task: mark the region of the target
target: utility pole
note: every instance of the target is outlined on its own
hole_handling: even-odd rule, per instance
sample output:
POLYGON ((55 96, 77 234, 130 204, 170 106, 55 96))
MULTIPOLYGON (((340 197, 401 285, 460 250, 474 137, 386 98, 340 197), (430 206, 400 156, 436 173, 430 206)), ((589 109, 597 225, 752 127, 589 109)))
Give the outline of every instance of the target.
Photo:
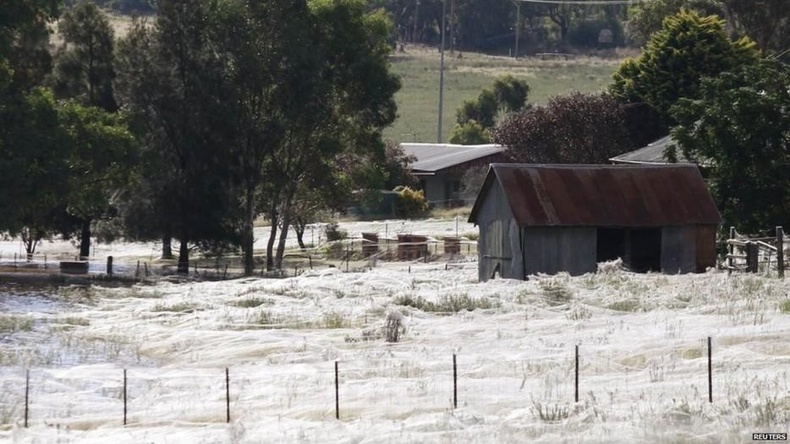
POLYGON ((450 54, 454 56, 455 42, 455 0, 451 0, 450 15, 450 38, 449 36, 450 44, 450 54))
POLYGON ((442 19, 441 23, 442 27, 441 33, 440 66, 439 100, 438 119, 437 143, 442 143, 442 130, 443 108, 443 99, 444 77, 444 63, 445 41, 445 33, 446 29, 445 25, 446 15, 446 0, 442 0, 442 19))
POLYGON ((518 59, 519 47, 519 42, 520 20, 520 1, 516 1, 517 8, 517 12, 515 28, 515 44, 514 59, 518 59))

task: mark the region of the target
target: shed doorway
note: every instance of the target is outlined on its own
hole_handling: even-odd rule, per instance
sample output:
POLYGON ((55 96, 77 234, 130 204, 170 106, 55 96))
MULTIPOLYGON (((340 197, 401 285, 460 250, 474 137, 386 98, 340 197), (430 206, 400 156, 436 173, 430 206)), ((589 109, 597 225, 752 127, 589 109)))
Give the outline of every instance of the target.
POLYGON ((597 234, 596 257, 596 263, 614 260, 621 258, 625 259, 626 229, 618 228, 597 228, 597 234))
POLYGON ((661 229, 656 228, 642 229, 620 228, 597 228, 596 263, 614 260, 621 258, 625 266, 636 272, 661 271, 661 229))
POLYGON ((662 242, 661 229, 653 228, 655 229, 634 229, 630 230, 630 247, 629 245, 630 260, 628 266, 633 271, 638 272, 661 271, 661 248, 662 242))

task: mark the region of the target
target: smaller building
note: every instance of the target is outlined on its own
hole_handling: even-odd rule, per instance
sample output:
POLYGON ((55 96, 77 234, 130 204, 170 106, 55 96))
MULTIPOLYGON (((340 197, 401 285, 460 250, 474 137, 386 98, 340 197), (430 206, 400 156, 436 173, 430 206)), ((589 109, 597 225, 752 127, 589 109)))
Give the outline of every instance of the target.
POLYGON ((460 195, 462 178, 465 172, 472 168, 479 167, 484 167, 492 163, 505 161, 504 153, 504 147, 495 144, 475 145, 435 144, 425 143, 402 143, 401 147, 407 156, 413 156, 416 160, 411 164, 412 172, 420 182, 420 188, 424 191, 426 199, 433 206, 452 206, 456 204, 462 204, 460 195))
POLYGON ((716 264, 715 235, 721 219, 696 165, 568 165, 492 164, 474 204, 468 221, 479 226, 479 278, 484 282, 497 274, 505 278, 523 279, 537 273, 553 274, 563 271, 576 275, 596 271, 599 262, 621 258, 627 267, 635 271, 659 271, 667 273, 701 272, 716 264))
POLYGON ((694 162, 686 158, 675 140, 670 136, 665 136, 639 149, 610 158, 611 162, 618 164, 651 165, 697 164, 704 177, 706 169, 709 165, 708 161, 704 159, 694 162))

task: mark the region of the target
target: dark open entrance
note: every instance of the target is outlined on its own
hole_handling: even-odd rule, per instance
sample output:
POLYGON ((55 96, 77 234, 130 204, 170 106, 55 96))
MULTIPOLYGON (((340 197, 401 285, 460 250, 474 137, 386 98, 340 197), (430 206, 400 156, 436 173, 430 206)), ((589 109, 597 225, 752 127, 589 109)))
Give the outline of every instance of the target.
POLYGON ((636 272, 661 271, 661 229, 651 229, 605 228, 597 228, 597 242, 596 261, 601 262, 621 258, 625 266, 636 272))
POLYGON ((598 263, 606 261, 615 260, 618 258, 624 258, 625 250, 626 230, 618 228, 597 228, 597 241, 596 262, 598 263))
POLYGON ((657 271, 661 270, 661 229, 632 229, 630 232, 630 262, 629 267, 634 271, 638 272, 657 271))

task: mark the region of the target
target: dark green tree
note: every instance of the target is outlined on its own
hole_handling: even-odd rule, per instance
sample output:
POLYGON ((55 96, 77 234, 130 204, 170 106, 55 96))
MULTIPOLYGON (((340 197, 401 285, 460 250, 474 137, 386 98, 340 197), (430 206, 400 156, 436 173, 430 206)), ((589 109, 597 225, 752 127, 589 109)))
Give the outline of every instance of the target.
POLYGON ((457 124, 462 125, 470 121, 474 121, 486 128, 492 128, 496 123, 496 118, 500 108, 500 104, 497 96, 491 89, 485 88, 475 100, 465 100, 461 106, 456 112, 456 120, 457 124))
MULTIPOLYGON (((83 106, 98 107, 111 113, 118 109, 113 92, 114 68, 114 34, 108 18, 94 3, 82 1, 64 13, 58 25, 63 42, 56 53, 54 69, 50 82, 57 98, 75 100, 83 106)), ((71 205, 67 207, 79 226, 74 228, 80 241, 80 256, 88 256, 91 242, 91 225, 95 220, 108 216, 110 195, 118 190, 105 188, 103 200, 106 204, 96 205, 71 205)), ((86 163, 93 163, 87 158, 80 158, 80 155, 87 155, 95 160, 102 155, 94 151, 81 150, 76 146, 71 161, 81 163, 83 167, 86 163)), ((84 172, 98 172, 103 169, 99 160, 96 168, 80 168, 84 172)), ((74 117, 77 108, 67 106, 68 117, 74 117)), ((95 113, 82 116, 88 119, 104 119, 95 113)), ((82 183, 90 183, 92 179, 84 178, 82 183)), ((64 227, 68 231, 63 234, 70 235, 70 229, 64 227)), ((102 150, 100 146, 93 150, 102 150)), ((109 124, 105 121, 99 125, 109 124)))
POLYGON ((223 78, 229 83, 229 114, 234 119, 231 123, 234 129, 230 157, 236 161, 234 175, 240 189, 242 221, 241 226, 241 246, 243 251, 245 274, 250 276, 254 272, 253 242, 253 221, 266 211, 262 206, 261 197, 266 187, 266 167, 277 149, 284 143, 287 125, 302 112, 301 105, 309 101, 311 71, 319 69, 316 55, 311 53, 310 15, 306 2, 286 0, 262 2, 243 0, 228 0, 219 4, 212 37, 218 42, 226 71, 223 78), (308 79, 302 86, 298 82, 308 79))
POLYGON ((462 105, 456 112, 456 123, 451 134, 451 143, 470 144, 488 143, 490 139, 490 130, 497 124, 497 119, 506 114, 523 110, 528 107, 527 98, 528 100, 529 87, 526 81, 514 77, 510 75, 503 75, 496 78, 491 87, 483 89, 477 99, 464 101, 462 105))
POLYGON ((475 120, 470 120, 462 124, 456 124, 453 128, 449 139, 449 143, 467 145, 485 144, 490 143, 490 132, 475 120))
POLYGON ((66 170, 56 105, 52 95, 45 90, 37 88, 50 68, 51 58, 47 49, 50 34, 47 25, 59 15, 60 2, 55 0, 7 0, 0 6, 0 123, 0 227, 0 231, 22 236, 27 251, 32 254, 39 240, 52 234, 55 223, 52 209, 58 205, 63 191, 62 183, 66 170))
POLYGON ((704 159, 710 170, 709 180, 714 198, 727 224, 736 226, 741 230, 754 233, 780 225, 790 224, 790 197, 787 192, 790 187, 790 177, 787 173, 790 161, 790 67, 777 62, 762 61, 756 64, 743 66, 736 70, 703 80, 698 100, 682 99, 672 111, 678 125, 671 131, 686 156, 691 159, 704 159))
POLYGON ((753 42, 746 38, 733 41, 725 33, 723 21, 715 16, 702 17, 694 11, 683 10, 677 14, 666 19, 661 30, 653 34, 646 48, 638 58, 625 60, 614 74, 614 82, 609 88, 611 93, 625 102, 643 102, 654 108, 661 116, 665 124, 672 124, 672 119, 668 110, 681 98, 697 98, 701 78, 718 74, 757 61, 758 53, 753 42))
POLYGON ((51 236, 57 228, 57 212, 65 210, 64 204, 67 190, 68 168, 68 148, 59 120, 57 105, 51 93, 41 88, 37 88, 27 93, 5 96, 0 111, 0 119, 4 123, 0 128, 0 209, 0 232, 6 231, 13 236, 21 235, 28 253, 34 253, 36 245, 40 240, 51 236))
POLYGON ((122 116, 116 113, 110 113, 98 107, 84 106, 74 101, 65 101, 59 108, 60 125, 65 135, 68 149, 67 161, 69 174, 66 183, 66 209, 69 215, 77 218, 80 222, 80 256, 87 257, 90 253, 91 222, 99 218, 112 216, 112 196, 127 184, 129 174, 136 160, 135 137, 130 133, 122 116))
POLYGON ((118 62, 120 95, 125 106, 142 119, 144 147, 143 155, 153 160, 141 172, 145 179, 159 185, 151 196, 144 196, 148 206, 167 215, 158 230, 162 238, 171 234, 180 241, 178 264, 179 273, 188 273, 190 251, 193 247, 214 248, 236 240, 237 226, 233 190, 233 161, 228 148, 233 138, 231 101, 225 100, 233 94, 224 76, 226 67, 220 56, 219 46, 212 36, 211 20, 216 16, 216 4, 201 0, 165 0, 158 2, 158 17, 152 29, 139 24, 126 38, 118 62))
POLYGON ((100 107, 108 111, 115 111, 117 107, 113 91, 113 83, 115 72, 113 64, 114 52, 114 32, 106 15, 93 3, 82 1, 72 9, 65 12, 59 24, 59 29, 63 39, 63 45, 58 49, 52 83, 57 98, 77 98, 82 104, 100 107))

